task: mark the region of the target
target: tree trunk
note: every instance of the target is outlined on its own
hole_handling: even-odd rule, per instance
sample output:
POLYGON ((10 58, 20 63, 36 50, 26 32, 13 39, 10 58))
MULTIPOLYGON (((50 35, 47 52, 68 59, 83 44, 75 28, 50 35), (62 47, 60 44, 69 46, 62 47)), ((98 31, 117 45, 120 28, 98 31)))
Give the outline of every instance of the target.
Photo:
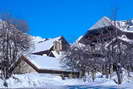
POLYGON ((122 77, 120 72, 118 71, 116 71, 117 76, 118 80, 118 82, 116 83, 121 84, 122 82, 122 77))
POLYGON ((122 68, 119 66, 117 66, 117 68, 116 72, 118 80, 117 83, 120 84, 122 83, 122 68))
POLYGON ((90 74, 92 74, 92 77, 93 83, 96 77, 96 73, 94 71, 90 74))

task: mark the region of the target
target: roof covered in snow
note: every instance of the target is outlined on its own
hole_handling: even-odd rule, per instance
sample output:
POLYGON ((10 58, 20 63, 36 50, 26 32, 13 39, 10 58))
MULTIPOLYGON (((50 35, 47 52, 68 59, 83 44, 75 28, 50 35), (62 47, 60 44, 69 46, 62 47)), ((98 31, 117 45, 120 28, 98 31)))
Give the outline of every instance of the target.
POLYGON ((131 32, 133 32, 133 20, 128 20, 116 21, 112 20, 109 18, 105 16, 103 17, 99 20, 98 20, 96 24, 95 24, 90 28, 88 29, 91 30, 97 29, 109 26, 111 26, 111 25, 116 27, 117 28, 122 31, 131 32))
POLYGON ((27 59, 39 69, 43 69, 56 70, 64 70, 64 67, 63 69, 61 62, 60 64, 60 59, 59 59, 52 57, 45 56, 35 55, 29 55, 31 56, 26 56, 27 59))
POLYGON ((88 30, 91 30, 101 28, 106 26, 110 26, 111 24, 111 20, 107 17, 103 16, 105 17, 103 17, 95 24, 88 30))
MULTIPOLYGON (((125 20, 112 20, 109 18, 105 16, 103 17, 99 20, 95 23, 97 24, 95 24, 91 27, 89 29, 87 33, 86 34, 90 33, 89 32, 89 31, 98 30, 105 27, 113 26, 117 28, 121 31, 127 33, 131 33, 132 35, 133 31, 133 19, 125 20)), ((84 36, 86 35, 82 36, 81 35, 80 39, 79 39, 75 42, 83 43, 79 41, 83 40, 82 39, 82 38, 86 37, 84 36)))
POLYGON ((34 43, 34 48, 33 53, 42 51, 49 50, 54 44, 54 42, 59 40, 60 38, 61 40, 61 36, 58 37, 49 39, 43 39, 39 37, 34 38, 33 41, 35 44, 34 43))

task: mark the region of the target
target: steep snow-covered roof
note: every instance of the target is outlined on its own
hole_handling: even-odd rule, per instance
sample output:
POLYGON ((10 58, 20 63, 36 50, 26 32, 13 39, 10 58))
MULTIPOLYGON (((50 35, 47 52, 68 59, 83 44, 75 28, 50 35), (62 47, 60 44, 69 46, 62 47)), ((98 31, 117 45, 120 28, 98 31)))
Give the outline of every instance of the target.
MULTIPOLYGON (((34 47, 35 45, 33 53, 42 51, 47 50, 48 50, 53 46, 54 42, 59 40, 60 38, 61 40, 61 36, 59 37, 54 38, 50 39, 46 39, 45 41, 45 39, 41 41, 35 42, 35 44, 34 47)), ((36 38, 39 39, 40 41, 40 38, 36 38)))
POLYGON ((95 24, 88 30, 91 30, 101 28, 106 26, 110 26, 111 24, 111 20, 107 17, 103 16, 105 17, 103 17, 95 24))
POLYGON ((116 21, 112 20, 109 18, 105 16, 101 18, 97 23, 92 26, 89 30, 92 30, 102 28, 107 26, 111 26, 112 25, 119 29, 119 30, 127 32, 133 32, 133 20, 128 20, 116 21))
POLYGON ((59 59, 52 57, 45 56, 35 55, 29 55, 31 56, 26 56, 27 59, 39 69, 43 69, 56 70, 64 70, 61 63, 60 64, 60 59, 59 59))
POLYGON ((76 40, 76 44, 77 43, 82 39, 83 35, 82 35, 76 40))

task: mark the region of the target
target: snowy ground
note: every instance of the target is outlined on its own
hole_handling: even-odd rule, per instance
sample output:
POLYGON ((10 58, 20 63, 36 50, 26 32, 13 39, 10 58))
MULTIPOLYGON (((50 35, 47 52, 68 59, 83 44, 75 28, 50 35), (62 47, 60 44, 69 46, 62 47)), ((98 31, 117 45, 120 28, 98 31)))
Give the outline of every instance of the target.
MULTIPOLYGON (((127 77, 124 78, 124 81, 122 85, 119 85, 115 84, 113 80, 111 79, 101 78, 100 76, 102 75, 98 74, 96 79, 93 83, 92 80, 88 77, 86 82, 83 81, 83 79, 69 79, 67 78, 66 80, 62 80, 60 76, 56 75, 45 74, 31 73, 29 74, 23 74, 19 75, 15 75, 14 74, 15 78, 19 78, 17 79, 15 79, 11 78, 7 80, 8 84, 8 87, 13 88, 38 88, 55 89, 133 89, 133 77, 128 80, 127 81, 127 77)), ((4 88, 3 83, 2 79, 1 81, 0 79, 0 87, 3 88, 4 88)))

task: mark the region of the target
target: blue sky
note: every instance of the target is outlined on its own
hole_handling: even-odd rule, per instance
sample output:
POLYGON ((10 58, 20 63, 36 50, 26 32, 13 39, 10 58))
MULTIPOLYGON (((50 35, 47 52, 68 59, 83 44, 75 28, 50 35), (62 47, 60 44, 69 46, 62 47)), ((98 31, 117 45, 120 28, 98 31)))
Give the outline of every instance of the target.
POLYGON ((0 0, 0 12, 8 12, 12 14, 13 16, 26 20, 28 23, 30 28, 30 32, 29 33, 36 36, 41 36, 45 38, 50 38, 62 35, 63 36, 70 42, 72 42, 76 40, 79 36, 85 34, 89 27, 96 23, 96 21, 102 17, 103 16, 109 16, 110 18, 112 12, 112 8, 118 8, 118 14, 117 12, 118 18, 116 19, 129 19, 133 18, 133 0, 0 0))

